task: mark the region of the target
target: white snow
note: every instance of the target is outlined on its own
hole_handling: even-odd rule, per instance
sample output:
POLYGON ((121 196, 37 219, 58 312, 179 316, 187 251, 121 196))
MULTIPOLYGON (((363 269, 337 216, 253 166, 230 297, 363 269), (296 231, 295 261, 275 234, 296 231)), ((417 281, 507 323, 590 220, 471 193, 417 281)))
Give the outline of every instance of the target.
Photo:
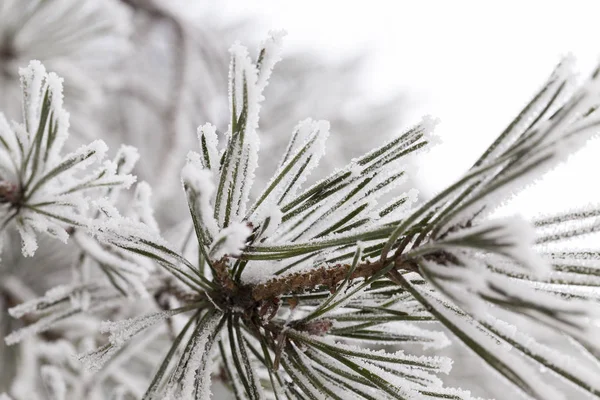
POLYGON ((23 105, 24 118, 28 133, 34 132, 37 128, 39 124, 41 105, 44 94, 43 92, 47 75, 46 70, 42 63, 37 60, 32 60, 26 68, 19 68, 19 74, 21 78, 21 84, 24 96, 23 105))
POLYGON ((132 146, 126 145, 121 145, 115 157, 115 163, 120 165, 119 169, 119 173, 123 175, 131 173, 136 164, 139 159, 140 155, 137 148, 132 146))
POLYGON ((226 255, 233 256, 239 256, 245 247, 246 242, 252 231, 246 223, 234 223, 219 232, 219 233, 215 238, 210 253, 211 257, 217 260, 226 255))
POLYGON ((152 206, 151 195, 152 197, 152 187, 146 182, 141 182, 136 185, 136 188, 134 194, 134 201, 132 207, 133 210, 141 222, 148 226, 151 230, 158 233, 159 231, 159 227, 157 222, 154 217, 154 210, 152 206))
POLYGON ((262 42, 259 48, 259 52, 263 52, 257 83, 258 92, 262 92, 266 86, 276 63, 281 60, 282 48, 282 44, 283 38, 288 34, 283 30, 275 30, 269 32, 267 39, 262 42))
POLYGON ((213 173, 214 177, 218 175, 219 169, 220 157, 218 147, 218 139, 215 126, 209 123, 207 123, 197 128, 197 132, 198 140, 202 155, 202 164, 205 169, 209 169, 213 173), (203 154, 203 149, 202 142, 204 138, 206 145, 207 154, 203 154))
POLYGON ((34 231, 32 226, 21 223, 17 224, 17 228, 21 236, 22 244, 22 254, 26 257, 32 257, 37 249, 38 247, 37 238, 34 231))
POLYGON ((200 163, 201 156, 197 153, 191 151, 188 155, 186 165, 182 168, 181 177, 183 185, 187 185, 192 188, 198 197, 197 203, 190 206, 196 208, 203 225, 213 237, 219 230, 217 222, 214 218, 213 206, 211 205, 211 201, 215 188, 210 170, 203 169, 200 163))

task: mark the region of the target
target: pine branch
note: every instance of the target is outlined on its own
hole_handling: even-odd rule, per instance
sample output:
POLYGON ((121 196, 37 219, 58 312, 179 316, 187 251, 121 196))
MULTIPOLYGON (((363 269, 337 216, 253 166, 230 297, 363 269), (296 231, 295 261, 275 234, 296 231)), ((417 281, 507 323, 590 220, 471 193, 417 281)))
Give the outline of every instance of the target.
MULTIPOLYGON (((294 293, 303 293, 322 286, 332 291, 342 282, 347 278, 352 266, 348 264, 340 264, 333 267, 318 267, 305 272, 301 272, 290 274, 280 278, 275 278, 263 283, 252 287, 252 296, 255 301, 259 301, 271 299, 294 293)), ((414 261, 410 261, 397 259, 396 261, 388 260, 384 262, 379 261, 362 263, 356 266, 348 278, 352 280, 363 278, 367 280, 389 266, 393 264, 392 270, 417 271, 417 267, 414 261)))
MULTIPOLYGON (((538 251, 540 245, 598 231, 595 207, 538 219, 533 226, 518 218, 488 219, 484 218, 514 186, 533 178, 563 160, 567 151, 578 149, 600 126, 600 76, 596 72, 583 87, 568 94, 569 73, 562 64, 535 97, 466 174, 431 199, 418 205, 415 191, 398 194, 383 205, 377 204, 406 178, 405 159, 428 146, 434 122, 429 118, 307 188, 302 185, 323 156, 330 125, 323 121, 306 120, 297 125, 274 175, 254 202, 249 201, 259 152, 259 113, 268 79, 280 56, 281 32, 274 32, 260 47, 255 61, 240 43, 231 48, 229 91, 230 123, 221 149, 216 127, 206 123, 198 129, 199 152, 190 152, 180 176, 190 212, 181 247, 162 238, 150 206, 150 186, 140 182, 129 204, 121 207, 118 195, 134 181, 130 174, 138 154, 126 147, 92 173, 78 173, 100 159, 105 147, 99 141, 61 157, 60 153, 68 124, 62 105, 61 80, 35 62, 22 72, 24 123, 11 125, 0 117, 0 168, 6 173, 0 185, 0 208, 4 231, 14 224, 22 237, 24 255, 31 255, 37 246, 36 231, 66 240, 72 234, 77 248, 75 283, 48 291, 43 297, 20 304, 3 294, 4 302, 13 303, 9 313, 29 324, 5 337, 8 344, 42 335, 76 316, 99 315, 108 308, 130 311, 122 297, 154 296, 150 313, 126 313, 123 320, 98 325, 109 337, 95 340, 99 347, 79 357, 103 378, 116 372, 118 363, 163 334, 172 340, 165 356, 155 359, 157 370, 143 398, 207 398, 212 366, 215 361, 238 399, 347 397, 472 399, 469 392, 445 387, 438 375, 450 371, 451 359, 372 349, 376 346, 408 343, 411 349, 443 348, 451 343, 445 333, 420 322, 437 322, 526 396, 541 400, 558 396, 553 384, 544 384, 528 363, 539 364, 595 397, 600 392, 588 367, 569 370, 561 365, 563 358, 496 316, 527 318, 538 328, 568 336, 594 367, 598 365, 600 318, 596 292, 600 267, 598 251, 538 251), (97 282, 87 274, 88 265, 97 265, 107 278, 97 282), (82 193, 97 196, 88 211, 82 193), (514 347, 519 354, 505 352, 505 345, 514 347)), ((65 391, 62 369, 51 366, 40 371, 50 394, 60 397, 65 391)), ((83 393, 88 395, 95 382, 85 382, 83 393)))

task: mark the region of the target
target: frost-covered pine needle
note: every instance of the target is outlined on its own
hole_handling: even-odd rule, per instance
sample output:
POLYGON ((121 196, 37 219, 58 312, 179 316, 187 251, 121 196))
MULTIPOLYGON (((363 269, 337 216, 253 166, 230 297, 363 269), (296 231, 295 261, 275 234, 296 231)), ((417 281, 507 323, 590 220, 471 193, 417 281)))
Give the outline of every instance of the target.
MULTIPOLYGON (((308 177, 326 157, 325 143, 337 127, 307 118, 296 125, 272 177, 260 191, 253 188, 259 165, 259 118, 266 85, 281 54, 282 32, 272 32, 254 56, 238 42, 231 47, 228 86, 229 115, 224 127, 205 123, 197 129, 197 148, 188 152, 180 176, 189 215, 165 240, 153 210, 150 185, 141 181, 130 194, 138 153, 128 145, 120 148, 112 161, 103 161, 107 148, 100 140, 63 155, 61 150, 67 137, 68 117, 62 106, 62 80, 35 61, 22 71, 24 124, 11 124, 0 116, 0 211, 3 216, 2 229, 15 227, 21 238, 24 256, 36 252, 39 232, 64 241, 71 235, 76 246, 73 284, 58 286, 37 299, 17 298, 14 281, 0 282, 0 305, 26 325, 6 335, 6 344, 63 341, 67 346, 38 346, 35 354, 28 354, 27 366, 35 366, 38 358, 58 358, 40 370, 41 379, 51 399, 67 400, 79 380, 117 398, 210 398, 212 381, 219 380, 239 399, 419 399, 423 398, 474 399, 469 391, 444 386, 454 360, 429 353, 460 343, 526 399, 563 399, 563 386, 597 397, 600 349, 600 250, 557 247, 566 240, 598 232, 599 211, 593 206, 540 217, 531 224, 519 217, 488 219, 489 213, 517 190, 562 161, 595 134, 599 126, 600 74, 597 70, 579 88, 575 85, 568 60, 562 63, 528 105, 465 174, 429 200, 419 200, 417 189, 405 189, 413 157, 435 141, 433 130, 438 121, 430 117, 310 185, 308 177), (59 349, 78 349, 80 359, 91 371, 78 373, 71 363, 58 360, 59 349), (97 332, 76 335, 78 317, 98 326, 97 332), (129 377, 140 371, 149 377, 146 383, 129 377), (555 347, 551 340, 567 336, 568 344, 555 347), (105 279, 97 280, 89 265, 96 265, 105 279), (112 313, 117 321, 99 321, 112 313), (133 307, 133 300, 142 297, 143 304, 133 307)), ((22 374, 18 394, 24 389, 22 374)))

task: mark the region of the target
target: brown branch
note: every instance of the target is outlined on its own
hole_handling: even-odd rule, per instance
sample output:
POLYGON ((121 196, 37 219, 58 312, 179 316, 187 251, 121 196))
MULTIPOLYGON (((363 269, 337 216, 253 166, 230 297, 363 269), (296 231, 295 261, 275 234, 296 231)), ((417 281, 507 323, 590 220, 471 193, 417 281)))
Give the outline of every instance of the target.
POLYGON ((217 262, 213 265, 215 277, 221 286, 226 289, 230 292, 234 292, 237 286, 231 277, 230 272, 227 265, 227 258, 223 258, 217 262))
MULTIPOLYGON (((301 292, 319 286, 326 286, 330 288, 334 288, 345 279, 351 266, 347 264, 339 264, 332 268, 322 267, 308 271, 295 273, 279 278, 275 278, 270 280, 265 283, 254 286, 252 290, 252 296, 255 301, 259 301, 278 297, 284 294, 301 292)), ((350 277, 350 279, 367 278, 372 276, 389 264, 378 261, 372 263, 368 262, 358 265, 350 277)), ((398 259, 395 262, 395 270, 400 269, 412 271, 416 271, 417 269, 415 262, 398 259)))

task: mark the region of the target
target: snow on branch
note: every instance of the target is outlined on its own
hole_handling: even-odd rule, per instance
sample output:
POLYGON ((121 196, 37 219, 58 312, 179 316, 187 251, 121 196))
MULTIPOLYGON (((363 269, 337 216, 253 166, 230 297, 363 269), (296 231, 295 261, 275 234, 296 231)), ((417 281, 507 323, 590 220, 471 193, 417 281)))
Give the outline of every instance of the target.
POLYGON ((83 215, 87 206, 82 193, 102 187, 129 187, 136 179, 128 174, 117 175, 117 167, 109 162, 89 175, 80 175, 82 171, 102 162, 107 149, 103 141, 97 140, 66 155, 61 154, 64 143, 68 135, 69 115, 63 108, 62 79, 52 73, 47 73, 40 61, 32 61, 28 67, 20 69, 23 100, 24 124, 15 124, 9 126, 4 117, 0 117, 0 137, 2 141, 0 148, 0 169, 4 171, 2 183, 3 187, 2 202, 10 205, 2 210, 4 226, 15 219, 23 241, 23 255, 32 256, 37 248, 37 233, 43 233, 63 241, 67 239, 66 227, 87 226, 90 221, 83 215))
POLYGON ((217 260, 227 255, 232 256, 238 256, 241 254, 252 231, 245 223, 234 223, 220 231, 214 240, 209 252, 210 257, 217 260))
MULTIPOLYGON (((124 191, 136 182, 132 172, 139 155, 133 147, 122 146, 112 161, 103 160, 108 149, 100 139, 63 155, 69 116, 63 109, 62 80, 35 61, 21 71, 24 124, 10 123, 0 114, 0 213, 2 229, 14 225, 21 237, 23 255, 35 254, 40 232, 65 242, 71 235, 76 246, 73 283, 50 290, 42 297, 27 301, 10 297, 10 285, 0 283, 0 304, 27 324, 5 337, 6 344, 45 342, 44 336, 68 340, 69 331, 55 329, 77 315, 108 337, 90 335, 76 344, 82 361, 105 378, 117 379, 105 392, 117 397, 168 398, 210 398, 211 377, 218 376, 231 386, 237 398, 384 398, 407 399, 434 398, 473 399, 468 391, 445 387, 441 375, 450 373, 452 359, 419 354, 420 349, 440 349, 458 340, 526 396, 539 399, 560 398, 552 383, 544 381, 534 367, 541 366, 590 394, 599 395, 593 371, 576 359, 549 348, 507 320, 526 317, 539 328, 565 335, 598 367, 600 250, 550 249, 544 245, 598 231, 600 211, 592 206, 536 219, 532 225, 520 218, 486 219, 486 215, 519 185, 530 182, 593 136, 600 125, 600 74, 597 70, 580 88, 574 86, 569 59, 564 61, 526 107, 466 173, 430 200, 419 202, 416 189, 397 190, 408 178, 408 159, 437 140, 432 134, 437 121, 430 117, 306 188, 307 179, 324 158, 330 123, 306 119, 297 124, 272 178, 257 192, 253 186, 259 158, 259 117, 264 91, 275 64, 280 60, 283 32, 272 32, 260 46, 255 60, 239 42, 230 47, 228 128, 222 139, 216 126, 207 123, 197 128, 198 152, 189 152, 180 177, 189 208, 189 219, 178 225, 172 236, 183 244, 176 247, 162 237, 152 208, 151 187, 145 182, 138 183, 131 197, 124 191), (126 361, 143 347, 155 373, 144 395, 140 385, 129 385, 126 361), (96 314, 117 311, 123 320, 100 322, 96 314), (404 342, 416 354, 381 349, 404 342), (144 296, 143 313, 131 306, 130 299, 144 296), (96 265, 106 280, 97 282, 88 265, 96 265), (433 321, 448 331, 436 330, 433 321)), ((50 398, 67 399, 74 378, 60 361, 44 367, 39 374, 50 398)))

